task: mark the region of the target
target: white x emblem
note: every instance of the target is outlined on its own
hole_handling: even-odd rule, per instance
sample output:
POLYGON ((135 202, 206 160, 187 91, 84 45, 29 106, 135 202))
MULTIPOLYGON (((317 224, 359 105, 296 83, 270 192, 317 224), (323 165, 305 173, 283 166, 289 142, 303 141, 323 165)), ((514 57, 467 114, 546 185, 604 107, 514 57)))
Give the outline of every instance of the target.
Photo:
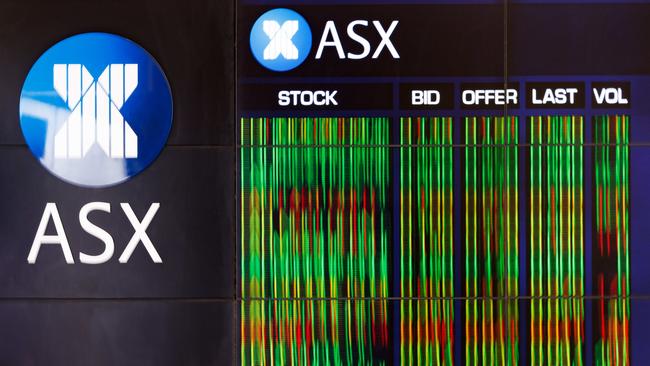
POLYGON ((296 34, 299 28, 299 22, 296 20, 288 20, 283 23, 281 27, 277 21, 269 20, 265 20, 263 23, 263 29, 265 34, 269 37, 270 41, 264 50, 263 55, 264 60, 276 60, 280 54, 287 60, 296 60, 299 56, 299 51, 292 41, 293 36, 296 34))
POLYGON ((138 158, 137 136, 120 111, 125 101, 132 95, 138 84, 138 64, 112 64, 106 67, 98 79, 95 81, 85 66, 78 64, 55 64, 53 70, 53 82, 55 90, 67 104, 71 111, 68 119, 55 135, 54 146, 54 152, 55 158, 80 159, 88 153, 91 147, 97 144, 106 155, 112 158, 138 158))

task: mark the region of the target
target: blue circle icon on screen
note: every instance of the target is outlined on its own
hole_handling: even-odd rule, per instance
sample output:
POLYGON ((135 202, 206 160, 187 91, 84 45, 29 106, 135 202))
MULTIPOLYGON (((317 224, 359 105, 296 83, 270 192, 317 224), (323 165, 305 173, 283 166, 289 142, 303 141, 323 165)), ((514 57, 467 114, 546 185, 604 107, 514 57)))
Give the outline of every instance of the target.
POLYGON ((253 56, 263 66, 268 69, 281 72, 291 70, 303 63, 308 56, 312 45, 312 33, 307 21, 298 13, 289 9, 279 8, 268 11, 258 18, 252 28, 250 36, 250 45, 253 56))
POLYGON ((44 53, 32 67, 24 83, 20 99, 20 124, 26 142, 33 154, 47 170, 64 181, 83 187, 106 187, 123 182, 143 171, 156 159, 166 144, 172 125, 172 98, 170 88, 162 69, 151 55, 137 44, 120 36, 103 33, 88 33, 74 36, 59 42, 44 53))

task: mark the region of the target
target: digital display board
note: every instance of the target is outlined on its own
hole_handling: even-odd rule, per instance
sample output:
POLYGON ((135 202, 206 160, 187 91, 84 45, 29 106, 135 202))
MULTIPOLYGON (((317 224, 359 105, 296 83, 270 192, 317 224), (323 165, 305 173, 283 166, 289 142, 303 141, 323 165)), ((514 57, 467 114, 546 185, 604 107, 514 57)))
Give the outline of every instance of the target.
POLYGON ((650 8, 646 3, 496 1, 346 2, 262 2, 241 0, 238 7, 237 31, 252 37, 238 37, 238 80, 240 223, 240 364, 551 365, 644 365, 643 328, 650 322, 644 299, 650 291, 644 245, 649 234, 642 221, 650 199, 645 192, 650 88, 648 48, 644 41, 650 8), (266 48, 257 55, 252 33, 259 22, 266 23, 266 48), (292 40, 306 25, 313 37, 310 46, 292 40), (286 8, 300 16, 271 17, 274 8, 286 8), (277 60, 293 63, 287 71, 271 67, 277 60))

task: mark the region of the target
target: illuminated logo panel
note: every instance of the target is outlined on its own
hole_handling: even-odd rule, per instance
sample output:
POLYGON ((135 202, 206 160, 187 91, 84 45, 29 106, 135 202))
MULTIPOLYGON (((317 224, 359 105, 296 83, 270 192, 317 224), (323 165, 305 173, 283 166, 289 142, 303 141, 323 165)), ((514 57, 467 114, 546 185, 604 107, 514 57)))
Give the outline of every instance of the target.
POLYGON ((250 45, 253 56, 263 66, 274 71, 289 71, 303 63, 309 54, 312 42, 312 34, 309 25, 301 15, 292 10, 281 8, 268 11, 258 18, 252 28, 250 36, 250 45))
POLYGON ((172 122, 172 101, 170 88, 163 72, 152 56, 135 43, 119 36, 102 33, 89 33, 71 37, 56 44, 42 55, 31 69, 23 86, 20 103, 20 121, 23 134, 31 151, 46 169, 58 177, 75 185, 89 187, 103 187, 118 184, 138 174, 151 164, 163 149, 170 131, 172 122))

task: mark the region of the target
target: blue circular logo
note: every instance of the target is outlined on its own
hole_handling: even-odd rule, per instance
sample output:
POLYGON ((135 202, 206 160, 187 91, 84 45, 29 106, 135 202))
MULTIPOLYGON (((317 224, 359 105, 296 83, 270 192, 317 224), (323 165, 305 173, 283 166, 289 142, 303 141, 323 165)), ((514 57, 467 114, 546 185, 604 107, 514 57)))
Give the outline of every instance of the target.
POLYGON ((291 9, 279 8, 268 11, 258 18, 252 28, 250 36, 250 45, 253 56, 263 66, 274 71, 286 71, 294 69, 304 62, 310 52, 312 43, 312 34, 309 25, 301 15, 291 9))
POLYGON ((32 153, 48 171, 67 182, 84 187, 104 187, 121 183, 143 171, 155 160, 165 146, 172 125, 172 100, 170 88, 162 69, 149 53, 133 42, 120 36, 103 33, 87 33, 68 38, 54 45, 39 58, 30 71, 23 86, 20 101, 20 123, 25 140, 32 153))

